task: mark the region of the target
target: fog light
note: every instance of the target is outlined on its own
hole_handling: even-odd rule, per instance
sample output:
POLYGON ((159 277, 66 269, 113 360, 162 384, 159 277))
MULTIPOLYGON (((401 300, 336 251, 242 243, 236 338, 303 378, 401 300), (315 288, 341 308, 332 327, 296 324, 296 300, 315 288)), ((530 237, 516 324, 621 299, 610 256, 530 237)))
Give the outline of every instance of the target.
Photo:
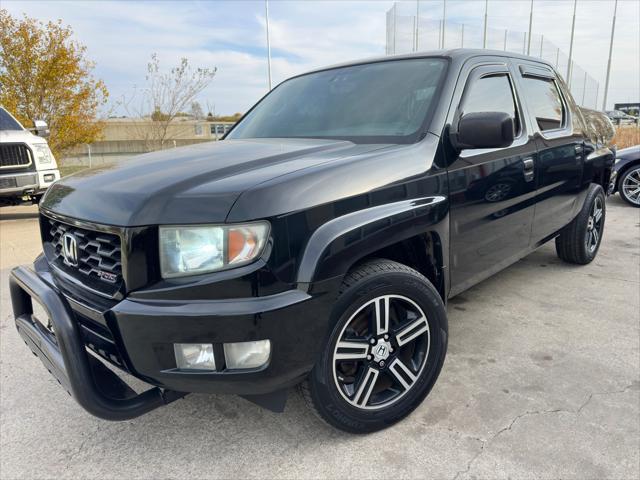
POLYGON ((177 368, 181 369, 202 370, 215 370, 215 360, 212 344, 191 344, 179 343, 174 345, 174 350, 177 368))
POLYGON ((255 341, 234 343, 224 343, 224 350, 227 369, 244 369, 255 368, 265 365, 269 359, 270 353, 270 340, 255 341))
POLYGON ((53 174, 45 174, 43 178, 44 180, 44 182, 51 182, 55 180, 55 175, 53 174))

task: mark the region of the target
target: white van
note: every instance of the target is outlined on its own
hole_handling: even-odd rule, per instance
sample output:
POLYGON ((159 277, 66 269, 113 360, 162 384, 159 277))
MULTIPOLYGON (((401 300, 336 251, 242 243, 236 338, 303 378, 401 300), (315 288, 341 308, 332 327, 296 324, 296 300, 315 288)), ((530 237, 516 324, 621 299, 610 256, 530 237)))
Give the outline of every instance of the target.
POLYGON ((25 202, 38 203, 44 192, 52 183, 61 177, 54 157, 45 138, 49 132, 46 123, 42 121, 35 121, 35 135, 26 129, 12 116, 5 109, 0 106, 0 206, 15 205, 25 202))

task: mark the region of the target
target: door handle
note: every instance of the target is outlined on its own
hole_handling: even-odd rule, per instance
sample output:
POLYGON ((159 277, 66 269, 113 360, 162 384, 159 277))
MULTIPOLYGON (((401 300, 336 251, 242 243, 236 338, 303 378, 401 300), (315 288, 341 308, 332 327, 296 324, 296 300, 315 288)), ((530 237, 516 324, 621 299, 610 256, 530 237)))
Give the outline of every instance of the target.
POLYGON ((525 181, 528 182, 532 181, 534 178, 534 168, 535 164, 533 158, 529 157, 528 157, 524 159, 523 160, 523 172, 525 181))

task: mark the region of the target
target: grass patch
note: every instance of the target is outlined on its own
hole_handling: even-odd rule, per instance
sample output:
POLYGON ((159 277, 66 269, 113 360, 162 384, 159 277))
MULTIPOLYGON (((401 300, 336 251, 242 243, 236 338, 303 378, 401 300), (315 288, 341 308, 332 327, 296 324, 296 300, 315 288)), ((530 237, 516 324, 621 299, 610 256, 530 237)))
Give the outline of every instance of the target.
POLYGON ((88 167, 80 165, 72 165, 68 166, 59 166, 59 169, 61 177, 65 177, 78 172, 87 168, 89 168, 88 167))
POLYGON ((625 126, 620 126, 616 128, 616 133, 612 141, 612 143, 616 146, 618 150, 640 144, 640 127, 636 125, 627 125, 625 126))

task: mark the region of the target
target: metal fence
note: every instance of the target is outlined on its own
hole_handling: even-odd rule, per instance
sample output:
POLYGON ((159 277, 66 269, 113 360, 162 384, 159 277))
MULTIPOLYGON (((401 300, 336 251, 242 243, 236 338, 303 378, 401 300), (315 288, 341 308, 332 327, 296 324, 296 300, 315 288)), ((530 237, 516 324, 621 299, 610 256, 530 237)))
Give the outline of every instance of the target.
POLYGON ((477 24, 465 24, 429 17, 418 12, 408 13, 406 4, 402 5, 396 2, 386 15, 386 54, 390 55, 447 48, 483 48, 513 52, 541 58, 551 63, 567 82, 577 103, 585 107, 597 109, 600 92, 599 82, 573 61, 569 62, 569 56, 547 38, 539 34, 532 34, 529 40, 527 32, 486 27, 481 21, 477 24))

